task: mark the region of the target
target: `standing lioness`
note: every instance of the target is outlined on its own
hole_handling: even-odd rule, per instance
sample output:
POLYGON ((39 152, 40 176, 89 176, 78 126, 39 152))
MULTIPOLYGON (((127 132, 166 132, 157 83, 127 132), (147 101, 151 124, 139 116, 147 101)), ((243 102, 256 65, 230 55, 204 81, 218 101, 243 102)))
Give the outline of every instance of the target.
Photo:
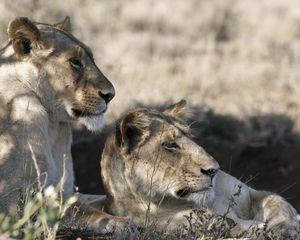
MULTIPOLYGON (((114 88, 108 79, 104 76, 95 63, 91 49, 74 37, 70 32, 70 23, 69 18, 55 25, 36 23, 21 17, 10 22, 7 30, 9 41, 5 47, 0 50, 0 212, 15 214, 18 201, 21 196, 25 194, 25 190, 37 181, 50 185, 57 185, 63 175, 63 163, 66 158, 66 178, 63 194, 66 199, 74 193, 73 188, 74 177, 72 159, 70 150, 72 139, 70 121, 75 120, 82 122, 89 130, 96 131, 100 130, 103 124, 103 116, 108 108, 108 104, 115 94, 114 88), (37 179, 38 170, 41 174, 41 178, 37 179), (36 159, 37 166, 34 166, 34 159, 36 159)), ((98 223, 104 215, 91 209, 85 209, 87 224, 98 230, 98 223)))

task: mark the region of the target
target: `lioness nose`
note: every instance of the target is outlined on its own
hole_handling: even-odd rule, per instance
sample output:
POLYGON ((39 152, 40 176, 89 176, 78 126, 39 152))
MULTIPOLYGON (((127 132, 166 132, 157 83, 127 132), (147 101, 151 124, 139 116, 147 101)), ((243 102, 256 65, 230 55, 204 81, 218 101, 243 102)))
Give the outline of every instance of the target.
POLYGON ((201 173, 210 177, 213 178, 216 174, 218 170, 219 169, 215 169, 211 168, 212 169, 201 169, 201 173))
POLYGON ((100 97, 102 97, 106 103, 110 102, 113 98, 115 95, 113 92, 104 93, 100 91, 99 92, 100 97))

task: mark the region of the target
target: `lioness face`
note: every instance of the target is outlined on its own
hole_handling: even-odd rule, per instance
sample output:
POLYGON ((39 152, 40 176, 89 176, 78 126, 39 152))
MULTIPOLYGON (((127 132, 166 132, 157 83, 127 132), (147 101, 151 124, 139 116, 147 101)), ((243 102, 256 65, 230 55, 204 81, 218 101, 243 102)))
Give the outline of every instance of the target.
POLYGON ((69 119, 78 120, 84 124, 91 130, 100 130, 103 122, 103 115, 108 108, 108 104, 115 95, 114 87, 102 73, 94 62, 93 55, 90 49, 76 38, 68 31, 69 27, 69 18, 61 23, 55 25, 51 25, 31 22, 25 18, 18 18, 10 23, 8 32, 19 59, 26 62, 30 62, 37 66, 41 72, 47 77, 52 93, 47 93, 55 96, 57 108, 63 107, 69 119))
POLYGON ((183 123, 183 121, 167 112, 163 113, 147 110, 138 110, 128 114, 121 120, 117 134, 117 139, 122 147, 125 155, 125 175, 129 184, 134 188, 134 192, 139 192, 142 196, 147 195, 152 198, 170 197, 183 200, 184 199, 193 201, 199 203, 207 198, 211 198, 213 195, 214 177, 219 168, 218 164, 203 148, 198 145, 191 139, 189 127, 183 123))
MULTIPOLYGON (((71 40, 69 35, 62 32, 57 32, 55 38, 46 38, 52 40, 47 44, 52 46, 53 52, 51 53, 52 57, 44 66, 48 73, 52 75, 54 80, 52 85, 56 90, 70 118, 81 121, 84 124, 91 130, 98 130, 101 128, 103 121, 103 116, 107 109, 110 101, 115 95, 113 86, 100 71, 94 62, 92 53, 89 48, 82 44, 71 40)), ((45 33, 47 36, 49 33, 45 33)))

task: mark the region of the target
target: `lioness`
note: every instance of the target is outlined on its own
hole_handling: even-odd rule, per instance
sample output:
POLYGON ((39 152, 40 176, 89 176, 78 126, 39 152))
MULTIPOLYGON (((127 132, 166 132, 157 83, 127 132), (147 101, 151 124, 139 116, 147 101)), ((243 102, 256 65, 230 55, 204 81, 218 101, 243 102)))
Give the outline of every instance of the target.
MULTIPOLYGON (((64 159, 67 159, 66 168, 66 177, 63 194, 66 199, 74 193, 74 178, 71 151, 72 136, 71 131, 71 120, 82 122, 90 131, 99 131, 103 124, 103 116, 115 94, 114 88, 110 81, 104 76, 95 63, 91 49, 74 37, 70 32, 70 21, 68 17, 63 21, 54 25, 33 22, 26 18, 20 16, 9 23, 7 31, 9 40, 5 47, 0 50, 0 212, 15 214, 20 196, 25 193, 26 188, 37 181, 37 173, 41 173, 40 181, 46 185, 57 185, 63 174, 64 159), (34 158, 37 166, 34 165, 34 158)), ((100 231, 99 222, 106 215, 95 210, 88 208, 85 210, 87 223, 95 229, 100 231)), ((106 223, 110 222, 105 219, 106 223)))
POLYGON ((192 208, 204 207, 219 215, 225 214, 228 210, 227 217, 232 219, 238 224, 232 231, 240 232, 254 226, 262 228, 266 222, 267 226, 296 239, 296 233, 299 226, 295 209, 281 197, 273 193, 262 191, 256 191, 235 178, 219 169, 219 165, 203 148, 199 146, 191 139, 189 126, 184 121, 186 114, 185 101, 182 101, 167 109, 162 113, 154 110, 140 109, 129 112, 119 120, 115 131, 107 141, 101 160, 101 172, 107 196, 104 210, 113 215, 127 217, 140 226, 144 226, 147 220, 156 221, 157 226, 170 231, 187 222, 185 215, 189 215, 192 208))

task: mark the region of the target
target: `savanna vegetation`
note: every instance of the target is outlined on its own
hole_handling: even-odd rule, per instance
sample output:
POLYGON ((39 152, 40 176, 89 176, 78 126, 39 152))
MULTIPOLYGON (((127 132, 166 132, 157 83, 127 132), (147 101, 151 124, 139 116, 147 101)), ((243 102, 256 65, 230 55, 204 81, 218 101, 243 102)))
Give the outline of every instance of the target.
MULTIPOLYGON (((139 106, 152 106, 160 108, 166 104, 185 98, 190 105, 194 116, 190 124, 194 131, 196 141, 218 160, 222 168, 256 188, 273 191, 283 195, 300 212, 300 67, 300 2, 296 0, 192 0, 188 1, 174 0, 117 0, 113 1, 81 0, 52 1, 36 0, 3 0, 0 4, 0 43, 6 42, 6 27, 9 21, 16 16, 26 16, 40 22, 56 22, 67 15, 71 17, 74 35, 90 46, 93 50, 96 62, 116 88, 116 97, 111 103, 106 116, 107 125, 101 134, 91 134, 75 123, 73 152, 76 180, 80 191, 87 193, 104 193, 101 185, 99 166, 100 155, 108 132, 113 128, 114 121, 126 110, 139 106)), ((36 194, 26 199, 37 204, 42 211, 51 211, 50 228, 56 229, 57 219, 63 212, 58 195, 50 201, 57 202, 55 209, 49 209, 38 201, 48 197, 37 189, 36 194)), ((18 220, 0 216, 2 233, 18 236, 18 220)), ((46 219, 42 218, 28 226, 28 237, 36 236, 31 232, 33 224, 40 224, 39 229, 47 230, 46 219)), ((26 207, 28 215, 21 214, 19 219, 32 219, 31 207, 26 207)), ((178 239, 184 239, 182 232, 177 234, 178 239)), ((139 235, 141 239, 147 239, 148 234, 139 235)), ((206 239, 203 237, 194 235, 195 239, 206 239)), ((208 234, 208 239, 217 239, 208 234)), ((154 239, 158 236, 150 231, 154 239)), ((135 236, 129 232, 126 236, 135 236)))

